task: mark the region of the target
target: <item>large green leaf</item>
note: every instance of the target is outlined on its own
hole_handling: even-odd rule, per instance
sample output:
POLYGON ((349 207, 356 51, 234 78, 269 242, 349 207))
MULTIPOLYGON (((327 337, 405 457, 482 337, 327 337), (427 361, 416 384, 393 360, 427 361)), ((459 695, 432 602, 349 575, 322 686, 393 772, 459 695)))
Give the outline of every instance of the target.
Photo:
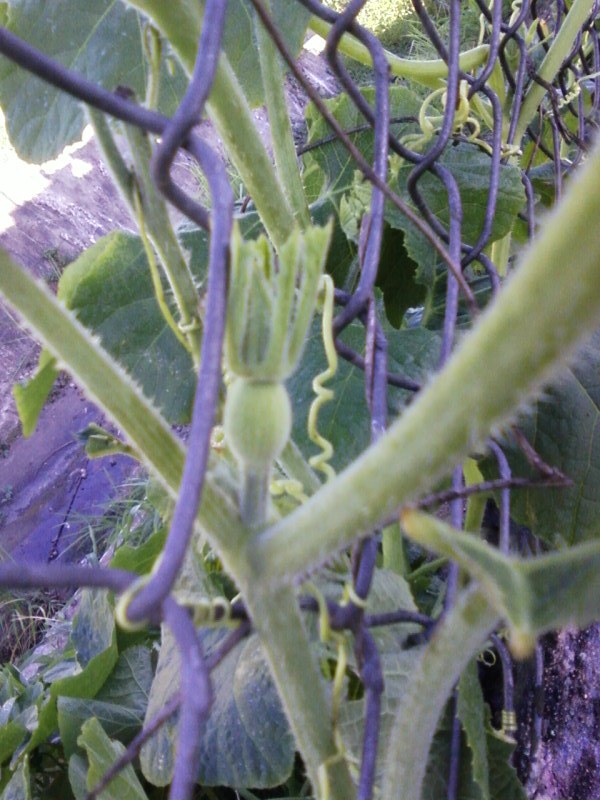
MULTIPOLYGON (((153 400, 171 423, 184 423, 189 421, 195 383, 192 360, 164 319, 157 302, 144 249, 139 237, 118 230, 103 237, 66 268, 59 281, 58 296, 86 327, 99 336, 103 346, 131 375, 140 385, 145 394, 153 400)), ((17 407, 25 435, 32 434, 58 372, 57 360, 42 351, 38 368, 32 379, 14 388, 17 407)), ((203 275, 206 266, 204 240, 198 237, 194 240, 193 265, 197 275, 203 275)))
MULTIPOLYGON (((600 507, 600 483, 598 477, 600 463, 600 330, 579 351, 572 365, 555 379, 532 409, 519 421, 519 426, 542 458, 549 464, 559 469, 573 481, 573 486, 565 488, 531 488, 512 491, 511 514, 515 520, 531 528, 533 533, 555 547, 574 544, 598 537, 600 530, 598 515, 600 507)), ((514 474, 537 477, 516 444, 507 436, 507 453, 514 474)), ((490 459, 485 466, 486 477, 496 473, 496 465, 490 459)))
POLYGON ((109 736, 127 744, 142 727, 153 677, 150 649, 142 646, 135 646, 127 649, 121 654, 113 671, 94 699, 59 697, 57 706, 59 728, 65 754, 68 758, 76 750, 78 737, 84 722, 91 717, 98 719, 109 736))
MULTIPOLYGON (((212 674, 214 701, 202 735, 199 781, 205 785, 224 785, 234 787, 274 787, 287 778, 293 766, 294 748, 292 737, 257 638, 253 636, 230 653, 212 674)), ((141 750, 141 764, 144 775, 151 783, 161 786, 169 784, 172 776, 177 725, 174 721, 163 726, 141 750)), ((147 717, 148 722, 177 691, 179 684, 179 656, 171 635, 163 627, 163 639, 156 672, 150 695, 147 717)), ((222 638, 221 632, 204 637, 207 651, 222 638)))
POLYGON ((475 536, 460 532, 433 516, 414 511, 405 511, 401 522, 408 535, 425 547, 455 560, 485 587, 488 600, 511 626, 511 645, 516 655, 525 656, 531 652, 536 637, 550 630, 571 625, 582 627, 600 618, 600 541, 587 542, 558 553, 552 553, 525 560, 504 555, 475 536))
POLYGON ((172 422, 184 422, 188 420, 195 386, 195 379, 191 357, 164 320, 156 301, 149 269, 142 244, 138 237, 122 232, 114 232, 102 238, 65 269, 59 283, 58 295, 68 308, 74 311, 82 323, 99 336, 103 346, 132 376, 140 385, 146 395, 155 401, 167 419, 172 422))
MULTIPOLYGON (((364 373, 340 358, 336 375, 324 385, 334 391, 334 400, 323 406, 318 419, 318 431, 333 444, 334 450, 332 464, 338 470, 350 463, 370 442, 370 419, 365 397, 364 373)), ((308 412, 315 397, 312 387, 312 380, 327 368, 321 332, 321 319, 317 318, 313 323, 300 366, 287 383, 293 406, 293 438, 307 456, 318 453, 318 448, 309 439, 307 429, 308 412)), ((405 329, 398 331, 386 324, 385 331, 388 338, 388 369, 392 372, 399 372, 416 381, 424 380, 437 363, 439 348, 439 336, 425 329, 405 329)), ((361 323, 352 323, 342 336, 344 342, 362 354, 364 349, 364 329, 361 323)), ((400 413, 410 395, 407 391, 391 388, 389 394, 388 406, 391 419, 400 413)))
MULTIPOLYGON (((461 232, 463 242, 474 245, 483 229, 486 207, 490 191, 491 157, 474 145, 461 143, 453 147, 447 147, 437 162, 449 172, 456 182, 462 203, 463 217, 461 232)), ((434 315, 432 307, 436 304, 435 293, 444 295, 446 270, 442 266, 440 257, 430 243, 400 211, 388 203, 386 207, 386 219, 392 226, 405 232, 404 245, 410 258, 418 264, 416 279, 430 290, 428 315, 439 320, 439 313, 434 315)), ((487 245, 510 233, 519 212, 525 206, 525 195, 519 167, 503 164, 500 168, 496 208, 487 245)), ((418 187, 430 210, 445 228, 449 226, 449 205, 448 194, 443 183, 430 172, 425 172, 418 183, 418 187)), ((408 193, 407 180, 414 166, 398 159, 395 162, 395 174, 391 181, 391 187, 415 210, 414 204, 408 193)))
MULTIPOLYGON (((137 13, 118 0, 53 0, 52 4, 40 0, 21 0, 17 3, 9 3, 7 28, 61 63, 111 91, 122 85, 133 89, 139 98, 144 96, 147 70, 143 55, 143 24, 137 13)), ((11 141, 22 158, 38 163, 58 155, 64 147, 80 138, 85 121, 80 103, 37 78, 4 57, 0 62, 0 105, 5 113, 7 128, 11 141)), ((185 88, 186 82, 181 70, 166 49, 162 72, 161 111, 172 114, 185 88), (171 68, 164 68, 168 57, 171 68)))
POLYGON ((60 697, 57 704, 59 730, 65 757, 69 758, 77 749, 77 741, 82 729, 83 724, 89 719, 93 718, 99 721, 108 735, 127 745, 142 727, 143 719, 130 709, 124 708, 114 704, 91 699, 86 700, 78 698, 60 697))
MULTIPOLYGON (((89 763, 87 778, 87 788, 92 789, 112 765, 116 759, 122 755, 125 749, 123 745, 110 739, 97 719, 89 719, 83 726, 81 735, 78 740, 80 747, 85 748, 89 763)), ((126 798, 133 800, 147 800, 147 796, 142 787, 130 763, 109 783, 101 796, 104 800, 122 800, 126 798)))

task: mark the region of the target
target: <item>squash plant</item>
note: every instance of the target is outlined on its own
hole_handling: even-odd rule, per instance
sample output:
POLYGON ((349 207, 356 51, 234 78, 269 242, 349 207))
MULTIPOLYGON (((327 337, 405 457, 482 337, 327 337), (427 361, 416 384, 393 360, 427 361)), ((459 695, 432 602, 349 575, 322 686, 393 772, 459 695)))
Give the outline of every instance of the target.
POLYGON ((0 676, 2 796, 155 797, 167 785, 172 798, 215 797, 228 786, 244 797, 313 795, 321 800, 525 797, 511 763, 515 725, 507 642, 517 659, 532 654, 538 635, 564 624, 586 624, 600 617, 596 502, 597 326, 600 320, 600 151, 587 145, 600 102, 595 2, 557 3, 553 14, 538 17, 534 3, 450 2, 447 17, 434 19, 417 0, 411 25, 421 25, 440 57, 422 62, 391 55, 354 19, 365 2, 353 0, 340 15, 312 0, 171 0, 62 0, 0 3, 0 100, 12 142, 23 157, 40 162, 79 137, 86 115, 139 233, 113 232, 94 244, 64 271, 56 297, 0 252, 0 291, 44 345, 37 375, 14 391, 25 432, 30 434, 59 369, 66 369, 117 426, 119 435, 94 426, 84 432, 90 456, 124 452, 144 465, 151 476, 148 493, 163 522, 139 547, 122 543, 109 566, 0 564, 2 587, 84 586, 65 652, 33 671, 6 664, 0 676), (326 103, 306 84, 294 61, 308 27, 327 37, 326 52, 345 90, 326 103), (492 644, 505 663, 503 726, 493 725, 478 679, 476 658, 492 644), (298 161, 283 87, 288 68, 310 93, 304 154, 298 161), (210 189, 209 209, 173 183, 169 167, 180 148, 197 161, 210 189), (250 199, 237 209, 222 161, 193 129, 206 111, 250 199), (550 552, 527 559, 509 539, 509 514, 527 525, 550 552), (493 495, 500 505, 500 546, 483 537, 483 501, 493 495), (338 53, 373 66, 373 85, 360 89, 349 79, 338 53), (254 128, 250 108, 265 102, 271 125, 273 156, 254 128), (480 21, 480 42, 462 47, 460 16, 469 12, 480 21), (451 524, 415 509, 448 500, 451 524), (174 227, 165 198, 191 221, 174 227), (186 444, 170 426, 192 422, 186 444), (453 562, 427 561, 427 550, 453 562))

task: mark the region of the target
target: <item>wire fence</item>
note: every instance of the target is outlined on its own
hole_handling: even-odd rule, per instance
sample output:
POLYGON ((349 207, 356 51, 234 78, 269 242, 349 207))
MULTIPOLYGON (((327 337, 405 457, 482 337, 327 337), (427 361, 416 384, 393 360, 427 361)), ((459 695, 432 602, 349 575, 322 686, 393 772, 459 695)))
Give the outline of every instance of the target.
MULTIPOLYGON (((419 384, 405 376, 388 371, 386 339, 374 292, 382 244, 385 203, 391 203, 425 235, 448 270, 439 367, 443 366, 455 343, 461 295, 472 319, 480 308, 464 272, 475 260, 485 268, 492 294, 500 290, 501 278, 486 250, 497 208, 500 169, 516 145, 518 113, 535 83, 543 86, 545 97, 527 131, 530 140, 553 164, 554 195, 560 198, 564 182, 583 157, 600 118, 600 43, 595 23, 600 6, 597 2, 551 85, 537 74, 525 33, 546 53, 559 34, 568 10, 565 1, 513 3, 475 1, 487 23, 488 61, 476 76, 462 70, 459 62, 462 3, 456 0, 443 4, 447 10, 447 31, 442 38, 435 20, 421 0, 413 0, 414 11, 428 39, 447 66, 445 110, 427 152, 418 152, 392 134, 389 63, 378 39, 355 21, 366 0, 352 0, 340 15, 314 0, 298 0, 310 13, 332 25, 324 48, 328 64, 374 134, 373 159, 367 162, 352 139, 353 131, 345 131, 298 67, 261 0, 251 2, 291 72, 373 188, 369 209, 360 222, 358 282, 351 293, 336 289, 337 315, 332 326, 339 355, 363 371, 373 442, 386 430, 388 388, 395 385, 417 393, 419 384), (463 86, 468 100, 481 96, 492 111, 486 150, 490 155, 489 188, 483 226, 476 243, 466 244, 462 234, 463 207, 456 179, 440 160, 446 150, 466 135, 454 125, 463 86), (349 73, 339 53, 340 38, 350 32, 368 49, 373 65, 374 102, 371 106, 349 73), (407 183, 412 207, 387 186, 388 156, 393 153, 413 166, 407 183), (427 173, 444 185, 450 220, 445 227, 428 204, 422 181, 427 173), (502 102, 489 78, 498 68, 513 97, 508 132, 503 131, 502 102), (355 352, 340 340, 341 333, 356 319, 365 327, 364 353, 355 352), (589 104, 576 89, 583 81, 588 87, 589 104), (567 108, 577 125, 566 126, 562 109, 567 108), (510 50, 517 48, 521 58, 510 58, 510 50)), ((100 587, 131 594, 126 612, 131 622, 167 623, 181 652, 181 687, 179 695, 140 733, 90 796, 95 798, 117 772, 135 758, 144 741, 175 712, 180 712, 172 797, 191 797, 197 773, 201 727, 211 705, 210 671, 252 629, 242 602, 234 604, 233 615, 241 624, 207 660, 189 614, 171 595, 189 544, 202 492, 221 379, 221 358, 225 321, 228 263, 234 200, 222 160, 193 129, 200 119, 213 82, 222 41, 227 4, 224 0, 207 0, 195 67, 188 88, 171 120, 89 82, 50 59, 4 29, 0 29, 0 52, 34 74, 99 111, 161 137, 152 160, 152 176, 159 191, 193 222, 211 233, 205 321, 199 373, 181 489, 158 570, 142 586, 131 573, 112 569, 61 564, 0 564, 0 587, 100 587), (201 206, 171 178, 171 165, 180 148, 188 152, 207 179, 212 201, 210 210, 201 206)), ((400 609, 396 613, 369 615, 365 609, 380 544, 380 531, 372 531, 352 552, 353 593, 348 604, 327 603, 332 629, 351 633, 365 699, 364 735, 358 791, 359 800, 372 798, 378 742, 383 676, 372 628, 405 620, 421 625, 426 637, 437 621, 400 609)), ((499 491, 499 547, 506 552, 510 545, 510 488, 532 484, 531 480, 513 476, 500 442, 489 442, 498 465, 499 479, 465 487, 461 468, 455 469, 450 490, 421 500, 423 506, 449 502, 452 525, 462 528, 464 499, 475 492, 499 491)), ((537 469, 541 486, 563 484, 567 479, 541 459, 519 431, 515 432, 526 457, 537 469)), ((513 678, 510 656, 500 637, 493 638, 503 669, 504 709, 510 721, 514 715, 513 678)), ((531 179, 532 156, 521 174, 527 200, 524 220, 531 238, 536 230, 535 194, 531 179)), ((459 747, 453 747, 447 800, 457 796, 459 747)), ((453 604, 457 584, 457 570, 449 567, 444 612, 453 604)), ((301 606, 308 611, 318 612, 317 601, 302 597, 301 606)), ((454 743, 461 732, 457 721, 453 730, 454 743)))

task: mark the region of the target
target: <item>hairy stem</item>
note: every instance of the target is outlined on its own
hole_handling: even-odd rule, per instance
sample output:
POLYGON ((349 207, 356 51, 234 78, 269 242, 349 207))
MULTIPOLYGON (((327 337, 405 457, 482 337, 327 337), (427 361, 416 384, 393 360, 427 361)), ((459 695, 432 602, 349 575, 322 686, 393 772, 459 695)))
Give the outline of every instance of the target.
POLYGON ((439 720, 451 692, 465 667, 482 646, 498 621, 498 615, 489 605, 482 590, 472 588, 465 591, 437 627, 419 662, 414 666, 392 729, 387 752, 382 795, 383 800, 419 800, 431 743, 439 720))
POLYGON ((571 184, 565 198, 546 223, 520 265, 499 296, 457 348, 447 365, 382 437, 340 475, 321 488, 312 498, 284 519, 255 536, 248 553, 263 580, 279 580, 306 572, 372 529, 399 506, 434 488, 438 480, 484 442, 493 427, 508 422, 522 403, 543 385, 582 339, 596 327, 600 319, 600 283, 598 276, 600 245, 600 147, 596 150, 571 184), (489 369, 490 353, 494 353, 494 370, 489 369))
POLYGON ((303 758, 317 800, 352 800, 356 793, 345 761, 341 758, 333 737, 331 714, 331 705, 325 692, 324 682, 312 654, 312 649, 303 625, 294 593, 290 587, 283 587, 270 591, 253 578, 244 594, 248 607, 264 648, 299 750, 303 758), (326 797, 322 790, 323 776, 326 771, 331 792, 326 797))
MULTIPOLYGON (((271 38, 255 13, 255 26, 263 86, 269 118, 271 137, 276 166, 285 192, 288 198, 294 217, 303 230, 310 224, 310 215, 302 183, 285 96, 284 86, 285 76, 280 56, 271 38)), ((265 0, 265 7, 270 13, 271 9, 270 0, 265 0)))

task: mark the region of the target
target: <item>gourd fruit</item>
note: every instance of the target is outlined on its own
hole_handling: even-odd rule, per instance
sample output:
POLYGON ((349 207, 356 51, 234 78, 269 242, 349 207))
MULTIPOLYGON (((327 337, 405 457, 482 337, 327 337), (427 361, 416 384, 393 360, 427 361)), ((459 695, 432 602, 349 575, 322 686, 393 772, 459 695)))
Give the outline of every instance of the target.
POLYGON ((269 467, 275 459, 279 457, 290 435, 292 420, 291 403, 284 384, 271 382, 258 382, 238 377, 229 385, 225 404, 223 424, 226 440, 235 457, 241 465, 265 465, 269 467))

